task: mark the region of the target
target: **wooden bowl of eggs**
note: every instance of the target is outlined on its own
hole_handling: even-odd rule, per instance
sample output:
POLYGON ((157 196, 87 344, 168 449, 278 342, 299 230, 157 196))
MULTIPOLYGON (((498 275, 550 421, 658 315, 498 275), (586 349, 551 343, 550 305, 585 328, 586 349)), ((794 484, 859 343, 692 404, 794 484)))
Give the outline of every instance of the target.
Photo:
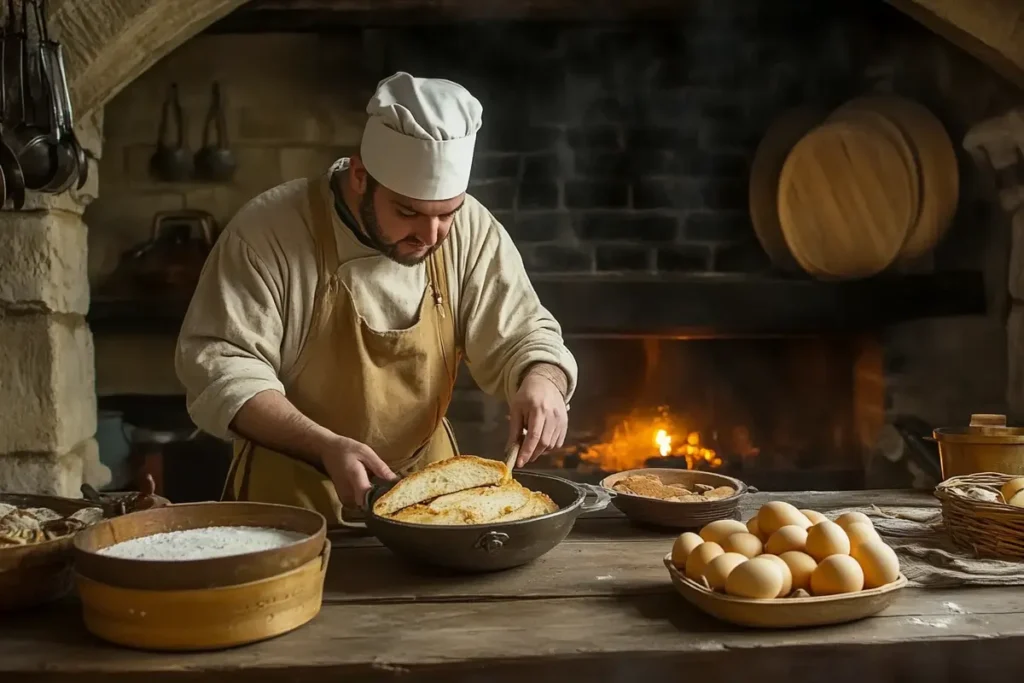
POLYGON ((681 529, 696 529, 716 520, 737 518, 739 500, 751 489, 740 480, 716 473, 693 470, 665 468, 647 468, 619 472, 603 479, 599 484, 612 495, 612 504, 633 522, 661 527, 681 529))
POLYGON ((791 628, 843 623, 874 615, 889 606, 908 581, 900 572, 897 554, 882 540, 865 514, 850 511, 832 520, 813 510, 800 510, 780 500, 764 504, 746 523, 727 519, 710 522, 697 533, 687 532, 678 537, 664 561, 674 584, 684 598, 709 615, 733 624, 765 628, 791 628))

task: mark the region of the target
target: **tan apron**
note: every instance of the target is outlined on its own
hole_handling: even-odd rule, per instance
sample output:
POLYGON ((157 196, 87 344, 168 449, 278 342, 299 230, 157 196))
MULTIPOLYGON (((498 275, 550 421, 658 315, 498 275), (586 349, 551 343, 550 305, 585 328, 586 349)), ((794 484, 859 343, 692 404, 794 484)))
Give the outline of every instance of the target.
MULTIPOLYGON (((318 282, 309 333, 294 368, 284 380, 287 397, 299 411, 325 428, 368 445, 400 476, 456 454, 459 450, 445 414, 451 399, 460 355, 455 342, 454 316, 450 307, 443 245, 426 260, 427 284, 416 321, 408 329, 382 332, 371 329, 355 309, 350 291, 340 279, 329 175, 309 182, 308 198, 318 258, 318 282)), ((333 523, 341 523, 342 506, 331 481, 307 463, 243 440, 236 442, 224 492, 224 500, 246 500, 293 505, 316 510, 333 523)))

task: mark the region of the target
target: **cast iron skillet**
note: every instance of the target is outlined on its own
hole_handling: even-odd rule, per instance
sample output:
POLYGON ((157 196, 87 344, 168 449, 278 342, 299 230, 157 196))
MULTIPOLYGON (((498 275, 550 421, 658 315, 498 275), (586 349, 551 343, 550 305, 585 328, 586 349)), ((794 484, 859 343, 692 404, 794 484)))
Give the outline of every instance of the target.
POLYGON ((368 494, 365 508, 366 524, 342 521, 342 525, 367 529, 386 547, 399 556, 414 562, 468 572, 485 572, 512 568, 535 560, 557 546, 569 534, 578 515, 604 509, 611 500, 608 492, 592 485, 575 483, 555 476, 516 470, 512 477, 527 488, 547 494, 559 507, 558 511, 530 519, 504 523, 458 526, 422 525, 400 522, 375 515, 372 511, 375 501, 390 489, 393 483, 375 485, 368 494), (586 502, 588 494, 595 497, 594 502, 586 502))

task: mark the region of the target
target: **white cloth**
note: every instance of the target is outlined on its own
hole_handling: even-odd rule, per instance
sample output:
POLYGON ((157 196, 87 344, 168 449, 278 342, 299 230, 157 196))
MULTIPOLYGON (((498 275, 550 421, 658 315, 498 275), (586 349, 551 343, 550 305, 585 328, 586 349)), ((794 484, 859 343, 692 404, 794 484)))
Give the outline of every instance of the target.
POLYGON ((368 172, 381 184, 400 195, 421 200, 447 200, 462 194, 468 186, 477 132, 482 124, 482 104, 464 88, 449 80, 416 78, 402 71, 378 83, 378 89, 367 106, 368 119, 361 144, 361 158, 368 172))

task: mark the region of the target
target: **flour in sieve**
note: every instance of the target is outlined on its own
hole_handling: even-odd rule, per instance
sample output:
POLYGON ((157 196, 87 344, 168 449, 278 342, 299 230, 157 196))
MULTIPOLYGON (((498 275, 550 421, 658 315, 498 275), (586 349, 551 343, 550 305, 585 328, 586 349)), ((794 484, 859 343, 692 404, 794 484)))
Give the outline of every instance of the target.
POLYGON ((97 554, 126 559, 168 561, 179 561, 198 560, 238 555, 277 548, 308 538, 305 534, 270 528, 242 526, 230 527, 211 527, 161 533, 129 540, 99 550, 97 554))

